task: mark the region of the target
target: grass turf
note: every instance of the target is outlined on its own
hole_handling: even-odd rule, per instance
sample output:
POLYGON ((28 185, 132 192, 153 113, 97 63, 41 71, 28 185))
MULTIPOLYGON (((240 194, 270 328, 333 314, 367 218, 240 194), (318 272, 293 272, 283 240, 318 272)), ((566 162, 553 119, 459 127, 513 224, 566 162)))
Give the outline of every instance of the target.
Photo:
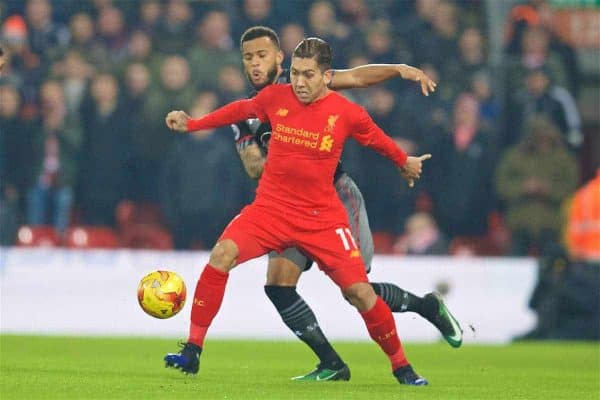
POLYGON ((0 396, 2 400, 19 399, 262 399, 310 400, 359 399, 379 400, 386 399, 436 399, 451 400, 522 399, 533 400, 578 399, 600 399, 600 351, 598 343, 525 343, 506 346, 466 346, 455 351, 444 344, 423 345, 407 344, 405 348, 417 371, 431 381, 429 387, 409 387, 396 383, 389 371, 388 361, 373 343, 335 343, 335 347, 352 369, 351 382, 291 382, 290 377, 308 372, 316 362, 309 350, 299 342, 233 341, 208 340, 202 357, 200 375, 193 377, 184 376, 177 371, 163 368, 162 355, 177 348, 173 340, 128 338, 87 338, 1 335, 0 340, 0 396))

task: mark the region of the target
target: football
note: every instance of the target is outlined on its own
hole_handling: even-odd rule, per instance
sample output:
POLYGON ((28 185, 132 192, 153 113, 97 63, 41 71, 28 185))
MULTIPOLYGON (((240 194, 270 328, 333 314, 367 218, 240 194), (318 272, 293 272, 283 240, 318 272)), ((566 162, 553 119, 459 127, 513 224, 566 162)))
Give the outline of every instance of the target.
POLYGON ((137 292, 138 300, 141 307, 147 314, 156 318, 163 319, 169 318, 177 314, 184 307, 186 296, 186 290, 185 283, 179 275, 171 271, 158 270, 150 273, 143 277, 139 284, 137 292))

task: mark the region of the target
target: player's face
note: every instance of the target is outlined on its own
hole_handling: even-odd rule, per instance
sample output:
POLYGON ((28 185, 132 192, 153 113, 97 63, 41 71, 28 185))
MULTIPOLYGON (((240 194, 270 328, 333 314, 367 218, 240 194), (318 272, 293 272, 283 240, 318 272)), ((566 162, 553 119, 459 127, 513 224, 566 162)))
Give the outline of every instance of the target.
POLYGON ((281 71, 281 64, 283 60, 283 52, 274 44, 270 38, 265 36, 244 42, 242 45, 242 55, 245 71, 249 80, 254 88, 258 90, 274 82, 281 71))
POLYGON ((294 92, 300 102, 307 104, 312 102, 325 95, 327 91, 327 86, 331 80, 331 72, 327 70, 324 74, 318 66, 315 58, 305 58, 293 57, 290 73, 291 81, 294 92))

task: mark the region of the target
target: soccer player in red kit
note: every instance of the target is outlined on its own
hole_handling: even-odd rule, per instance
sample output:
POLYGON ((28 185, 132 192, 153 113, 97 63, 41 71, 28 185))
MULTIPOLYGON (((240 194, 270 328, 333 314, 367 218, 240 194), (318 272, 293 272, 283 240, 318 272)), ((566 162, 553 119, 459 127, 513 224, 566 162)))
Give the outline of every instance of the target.
POLYGON ((371 337, 390 358, 393 373, 400 383, 424 386, 428 382, 415 373, 404 354, 390 309, 375 293, 367 278, 360 252, 351 234, 346 213, 333 185, 333 178, 346 138, 351 137, 394 161, 411 187, 420 176, 423 161, 432 156, 409 157, 374 123, 364 109, 326 88, 330 80, 331 50, 326 42, 316 38, 302 40, 294 51, 291 70, 292 85, 272 85, 265 88, 254 98, 231 103, 197 120, 191 119, 181 111, 170 112, 165 121, 172 130, 191 131, 218 127, 251 117, 270 122, 273 129, 267 158, 254 202, 245 208, 228 225, 215 246, 197 284, 193 302, 189 337, 183 351, 165 356, 167 365, 189 373, 198 373, 199 358, 206 333, 221 304, 229 272, 236 265, 274 250, 279 251, 291 246, 301 249, 340 287, 345 297, 359 310, 371 337))
MULTIPOLYGON (((322 382, 334 380, 350 380, 350 368, 329 342, 310 306, 298 292, 297 287, 301 275, 312 267, 313 261, 296 248, 290 247, 281 252, 270 251, 268 255, 267 274, 264 290, 284 323, 296 337, 308 346, 319 360, 317 366, 308 373, 295 376, 291 380, 322 382)), ((279 37, 275 31, 265 26, 254 26, 247 29, 239 39, 243 65, 249 81, 254 89, 248 97, 253 97, 268 85, 277 83, 284 84, 290 83, 289 70, 282 67, 284 56, 281 50, 279 37)), ((429 293, 422 297, 416 295, 390 282, 370 282, 375 292, 388 306, 392 312, 414 312, 433 324, 452 347, 461 347, 462 333, 460 326, 437 293, 429 293)), ((332 78, 328 87, 333 90, 348 88, 368 87, 398 77, 420 83, 422 93, 426 95, 435 90, 436 83, 420 70, 405 64, 369 64, 345 70, 332 69, 332 78)), ((334 175, 334 183, 338 196, 345 207, 353 237, 357 243, 367 272, 371 269, 374 249, 367 211, 362 194, 340 160, 334 175)), ((240 158, 249 177, 258 180, 262 174, 272 130, 269 122, 261 122, 254 117, 232 124, 235 143, 240 158)))

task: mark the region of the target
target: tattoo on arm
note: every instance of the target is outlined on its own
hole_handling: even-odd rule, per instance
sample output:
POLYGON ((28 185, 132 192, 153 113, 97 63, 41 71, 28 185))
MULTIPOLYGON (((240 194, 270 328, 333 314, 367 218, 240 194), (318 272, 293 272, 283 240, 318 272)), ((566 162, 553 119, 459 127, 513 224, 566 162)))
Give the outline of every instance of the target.
POLYGON ((247 173, 252 179, 259 179, 261 175, 263 170, 266 157, 264 156, 260 148, 257 143, 253 143, 241 149, 239 149, 238 152, 247 173))

